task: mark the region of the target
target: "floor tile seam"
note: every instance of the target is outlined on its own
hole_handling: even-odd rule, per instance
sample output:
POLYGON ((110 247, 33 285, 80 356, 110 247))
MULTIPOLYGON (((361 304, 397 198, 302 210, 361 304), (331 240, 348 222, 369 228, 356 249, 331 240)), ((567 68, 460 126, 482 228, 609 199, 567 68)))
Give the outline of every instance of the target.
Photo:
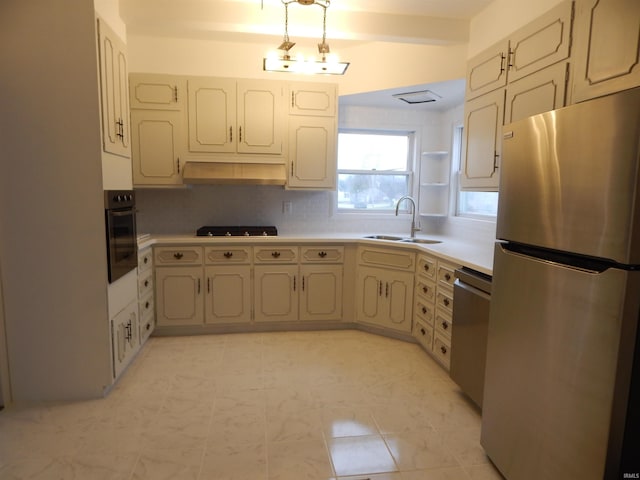
POLYGON ((325 450, 325 455, 326 453, 332 473, 333 478, 334 477, 338 477, 337 473, 333 459, 331 453, 327 436, 324 431, 324 429, 321 429, 321 433, 325 450))

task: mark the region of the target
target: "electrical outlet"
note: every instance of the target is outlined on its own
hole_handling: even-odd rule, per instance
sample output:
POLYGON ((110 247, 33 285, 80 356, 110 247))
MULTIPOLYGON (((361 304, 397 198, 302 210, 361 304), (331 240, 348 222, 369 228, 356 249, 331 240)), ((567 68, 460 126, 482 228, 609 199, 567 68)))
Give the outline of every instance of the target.
POLYGON ((288 215, 292 213, 292 202, 290 201, 283 201, 282 208, 283 213, 288 215))

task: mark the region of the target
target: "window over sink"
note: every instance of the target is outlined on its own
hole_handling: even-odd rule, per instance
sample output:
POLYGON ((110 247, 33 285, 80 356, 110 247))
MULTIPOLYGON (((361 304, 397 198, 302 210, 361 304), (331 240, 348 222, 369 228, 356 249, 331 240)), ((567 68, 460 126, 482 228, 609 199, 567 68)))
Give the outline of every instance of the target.
MULTIPOLYGON (((372 213, 387 213, 394 212, 396 203, 400 197, 411 194, 413 172, 410 167, 413 163, 415 138, 414 132, 400 131, 354 130, 341 130, 338 135, 338 168, 337 207, 339 212, 372 213)), ((408 208, 405 201, 402 211, 406 212, 408 208)))

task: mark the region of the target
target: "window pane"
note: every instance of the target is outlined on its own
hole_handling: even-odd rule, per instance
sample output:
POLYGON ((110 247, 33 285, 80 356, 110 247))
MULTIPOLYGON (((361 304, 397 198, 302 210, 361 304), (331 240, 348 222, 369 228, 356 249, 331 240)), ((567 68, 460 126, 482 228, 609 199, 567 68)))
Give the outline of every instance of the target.
POLYGON ((338 139, 338 170, 378 170, 383 171, 387 170, 406 171, 407 167, 409 147, 409 138, 407 134, 399 135, 344 133, 340 133, 338 139))
POLYGON ((401 196, 409 194, 409 175, 377 175, 355 174, 338 174, 338 209, 345 209, 391 210, 395 209, 396 202, 401 196))
POLYGON ((486 192, 460 191, 459 196, 458 215, 482 215, 497 216, 498 192, 486 192))

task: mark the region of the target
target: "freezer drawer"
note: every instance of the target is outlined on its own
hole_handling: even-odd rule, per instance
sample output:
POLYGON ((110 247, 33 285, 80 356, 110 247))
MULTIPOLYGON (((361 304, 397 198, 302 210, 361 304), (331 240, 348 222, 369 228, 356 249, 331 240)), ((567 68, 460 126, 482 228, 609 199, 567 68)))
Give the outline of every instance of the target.
POLYGON ((499 243, 495 250, 482 423, 481 443, 489 456, 509 480, 537 480, 567 478, 602 480, 605 476, 610 437, 618 434, 620 417, 624 420, 627 402, 623 376, 628 374, 629 365, 627 332, 634 332, 638 319, 637 293, 639 272, 609 269, 599 273, 510 252, 499 243))

